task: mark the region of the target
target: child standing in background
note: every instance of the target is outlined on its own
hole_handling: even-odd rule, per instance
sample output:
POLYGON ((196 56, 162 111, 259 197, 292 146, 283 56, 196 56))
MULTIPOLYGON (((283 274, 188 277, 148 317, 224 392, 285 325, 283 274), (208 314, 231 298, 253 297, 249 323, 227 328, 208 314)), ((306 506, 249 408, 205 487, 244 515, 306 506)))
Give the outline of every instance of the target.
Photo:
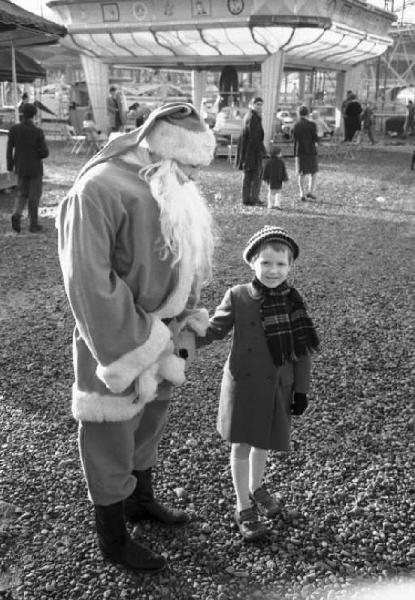
POLYGON ((205 338, 198 338, 197 343, 199 347, 224 338, 233 329, 232 346, 223 371, 217 425, 218 430, 223 439, 231 443, 231 473, 236 496, 235 522, 246 542, 261 539, 268 531, 258 517, 274 518, 279 511, 279 505, 264 485, 263 480, 269 450, 289 451, 291 415, 301 415, 307 407, 307 395, 310 383, 311 355, 319 346, 318 337, 299 292, 287 284, 286 279, 299 253, 298 245, 285 230, 275 226, 266 226, 251 237, 243 253, 243 258, 255 274, 253 281, 229 288, 211 320, 205 338))
POLYGON ((282 187, 282 183, 288 181, 288 177, 285 164, 282 158, 281 149, 277 146, 273 146, 271 149, 271 153, 270 157, 265 163, 263 175, 263 179, 268 185, 267 207, 270 209, 272 208, 281 209, 280 199, 279 194, 282 187))

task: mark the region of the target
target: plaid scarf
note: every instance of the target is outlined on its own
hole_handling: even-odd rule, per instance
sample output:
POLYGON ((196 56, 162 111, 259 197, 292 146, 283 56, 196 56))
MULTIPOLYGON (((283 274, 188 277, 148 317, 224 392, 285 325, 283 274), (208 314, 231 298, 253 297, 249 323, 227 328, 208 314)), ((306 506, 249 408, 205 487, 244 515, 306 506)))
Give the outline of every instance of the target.
POLYGON ((262 294, 261 309, 261 318, 267 342, 274 364, 280 366, 288 361, 292 361, 301 356, 309 354, 319 349, 319 339, 311 319, 308 315, 303 299, 296 289, 289 287, 285 281, 276 288, 267 288, 255 277, 252 284, 262 294))

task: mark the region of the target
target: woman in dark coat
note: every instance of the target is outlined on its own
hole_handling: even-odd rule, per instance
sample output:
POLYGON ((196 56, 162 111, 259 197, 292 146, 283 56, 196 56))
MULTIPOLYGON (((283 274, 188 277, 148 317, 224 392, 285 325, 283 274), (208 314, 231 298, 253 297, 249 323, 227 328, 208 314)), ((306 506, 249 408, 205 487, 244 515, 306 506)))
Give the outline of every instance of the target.
POLYGON ((362 107, 355 94, 350 95, 350 99, 345 108, 345 141, 352 141, 356 132, 360 131, 361 125, 361 119, 362 107))
POLYGON ((244 253, 244 259, 256 274, 252 283, 235 286, 228 290, 210 322, 205 338, 199 338, 198 345, 204 345, 223 338, 233 329, 232 347, 223 371, 217 426, 222 438, 231 443, 231 471, 237 499, 235 520, 243 537, 248 541, 262 537, 267 531, 258 519, 258 513, 271 518, 279 511, 278 503, 262 483, 268 450, 288 451, 290 440, 291 414, 300 414, 306 409, 311 367, 310 354, 318 348, 318 338, 311 320, 308 316, 301 295, 285 282, 293 263, 299 253, 298 246, 285 230, 274 226, 265 226, 250 239, 244 253))

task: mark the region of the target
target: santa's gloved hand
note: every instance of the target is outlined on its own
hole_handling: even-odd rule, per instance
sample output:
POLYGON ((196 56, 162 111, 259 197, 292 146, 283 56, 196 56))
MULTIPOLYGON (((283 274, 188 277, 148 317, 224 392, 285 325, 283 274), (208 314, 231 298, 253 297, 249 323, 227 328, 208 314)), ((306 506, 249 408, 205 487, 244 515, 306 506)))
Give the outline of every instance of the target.
POLYGON ((195 355, 195 333, 187 328, 185 328, 179 332, 175 341, 176 343, 176 352, 179 357, 183 358, 186 362, 186 369, 194 359, 195 355))
POLYGON ((300 393, 294 393, 293 396, 291 406, 291 414, 297 416, 303 414, 307 408, 308 404, 307 395, 300 393))

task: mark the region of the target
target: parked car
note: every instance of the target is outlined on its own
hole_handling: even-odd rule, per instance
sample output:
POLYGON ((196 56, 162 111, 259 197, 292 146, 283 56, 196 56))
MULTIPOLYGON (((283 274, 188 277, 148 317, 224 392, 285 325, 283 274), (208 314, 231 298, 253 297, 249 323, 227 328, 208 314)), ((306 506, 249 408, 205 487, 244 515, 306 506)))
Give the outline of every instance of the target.
POLYGON ((385 134, 391 136, 402 136, 404 132, 405 119, 406 119, 405 115, 397 115, 389 117, 385 120, 385 134))
POLYGON ((292 135, 292 131, 295 123, 298 117, 297 111, 291 110, 281 110, 276 113, 276 124, 277 134, 280 133, 283 137, 287 139, 291 139, 292 135))

